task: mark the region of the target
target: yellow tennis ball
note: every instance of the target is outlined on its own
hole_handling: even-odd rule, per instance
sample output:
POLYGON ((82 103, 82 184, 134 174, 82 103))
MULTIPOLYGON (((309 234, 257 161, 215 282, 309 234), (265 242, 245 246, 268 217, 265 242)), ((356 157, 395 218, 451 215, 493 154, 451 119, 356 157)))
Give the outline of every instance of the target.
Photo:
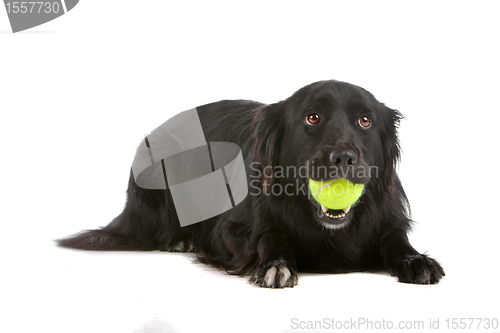
POLYGON ((363 192, 364 184, 355 184, 344 178, 338 178, 334 180, 316 181, 309 178, 309 187, 312 195, 319 203, 330 209, 334 209, 338 210, 346 208, 354 204, 359 198, 363 192))

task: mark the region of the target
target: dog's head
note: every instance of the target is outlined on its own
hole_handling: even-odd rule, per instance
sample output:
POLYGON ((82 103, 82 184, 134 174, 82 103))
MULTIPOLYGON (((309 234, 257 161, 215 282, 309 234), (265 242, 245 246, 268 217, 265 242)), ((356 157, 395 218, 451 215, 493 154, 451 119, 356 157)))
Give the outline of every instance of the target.
POLYGON ((368 191, 381 197, 393 190, 395 178, 395 165, 399 157, 399 147, 397 135, 397 128, 402 117, 400 113, 387 107, 376 100, 372 94, 360 87, 339 81, 320 81, 304 87, 286 100, 259 108, 254 111, 254 119, 253 134, 255 142, 254 157, 260 168, 261 174, 261 185, 267 195, 292 196, 309 199, 317 222, 329 229, 337 229, 348 225, 357 208, 356 204, 341 210, 333 210, 321 205, 308 193, 304 193, 308 179, 319 180, 330 180, 338 178, 345 178, 356 184, 365 184, 365 192, 358 201, 361 206, 368 191))

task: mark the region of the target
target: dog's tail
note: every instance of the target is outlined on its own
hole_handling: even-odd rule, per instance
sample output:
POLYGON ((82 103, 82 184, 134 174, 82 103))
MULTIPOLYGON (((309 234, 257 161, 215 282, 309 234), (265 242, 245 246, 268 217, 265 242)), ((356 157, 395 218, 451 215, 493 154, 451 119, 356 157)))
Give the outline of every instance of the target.
POLYGON ((122 213, 109 224, 105 227, 95 230, 87 230, 68 237, 56 240, 57 244, 62 247, 84 250, 103 251, 132 251, 151 250, 156 249, 153 244, 139 239, 142 234, 132 228, 126 223, 130 218, 126 214, 122 213))
POLYGON ((104 227, 103 229, 93 230, 89 230, 61 239, 56 240, 56 242, 59 246, 69 248, 85 250, 104 251, 127 251, 140 250, 132 241, 125 236, 119 233, 104 227))
MULTIPOLYGON (((115 218, 106 226, 100 229, 94 230, 89 230, 55 241, 59 246, 69 248, 85 250, 104 251, 143 251, 156 250, 159 248, 158 233, 165 231, 158 226, 162 225, 162 221, 173 220, 166 216, 167 212, 171 212, 166 208, 166 195, 165 191, 149 190, 141 189, 136 185, 132 172, 130 172, 129 184, 127 192, 127 202, 122 213, 115 218)), ((169 233, 175 236, 175 226, 168 229, 169 233)))

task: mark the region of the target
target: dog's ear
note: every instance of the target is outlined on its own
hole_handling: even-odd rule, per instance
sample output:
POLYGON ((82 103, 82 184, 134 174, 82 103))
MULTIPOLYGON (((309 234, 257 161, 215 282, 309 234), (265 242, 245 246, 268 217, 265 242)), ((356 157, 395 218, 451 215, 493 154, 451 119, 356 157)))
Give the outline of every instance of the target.
POLYGON ((387 170, 386 180, 388 183, 387 185, 390 190, 394 190, 394 182, 396 177, 396 171, 395 173, 396 166, 400 159, 400 152, 401 150, 398 135, 398 130, 400 122, 404 117, 399 111, 391 109, 385 106, 384 107, 384 122, 381 134, 381 138, 384 155, 384 169, 387 170))
POLYGON ((409 202, 398 176, 396 172, 396 166, 400 159, 401 149, 398 136, 398 130, 400 122, 405 117, 398 111, 385 107, 385 117, 383 129, 381 136, 384 153, 384 169, 387 171, 382 173, 383 188, 388 191, 384 194, 388 196, 393 195, 400 203, 401 210, 395 209, 394 208, 393 213, 401 213, 400 217, 410 219, 411 217, 411 210, 409 202))
POLYGON ((283 105, 281 102, 273 104, 260 106, 252 112, 253 116, 252 135, 255 143, 254 148, 254 159, 260 172, 259 176, 263 189, 271 184, 273 178, 272 174, 276 164, 277 152, 279 151, 281 138, 283 133, 283 105))

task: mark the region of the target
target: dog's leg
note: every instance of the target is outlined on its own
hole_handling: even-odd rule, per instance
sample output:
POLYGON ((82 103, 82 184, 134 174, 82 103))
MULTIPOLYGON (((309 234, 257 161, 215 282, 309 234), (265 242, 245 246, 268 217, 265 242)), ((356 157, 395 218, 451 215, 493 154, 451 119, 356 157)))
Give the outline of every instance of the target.
POLYGON ((249 281, 262 287, 275 288, 294 287, 298 282, 298 275, 294 255, 286 237, 278 231, 267 231, 259 240, 257 247, 259 258, 259 265, 249 281))
POLYGON ((418 253, 411 245, 405 232, 401 230, 394 230, 383 238, 380 245, 380 254, 385 268, 393 275, 398 277, 399 282, 419 284, 431 284, 438 283, 441 278, 445 275, 444 270, 438 262, 424 254, 418 253))

